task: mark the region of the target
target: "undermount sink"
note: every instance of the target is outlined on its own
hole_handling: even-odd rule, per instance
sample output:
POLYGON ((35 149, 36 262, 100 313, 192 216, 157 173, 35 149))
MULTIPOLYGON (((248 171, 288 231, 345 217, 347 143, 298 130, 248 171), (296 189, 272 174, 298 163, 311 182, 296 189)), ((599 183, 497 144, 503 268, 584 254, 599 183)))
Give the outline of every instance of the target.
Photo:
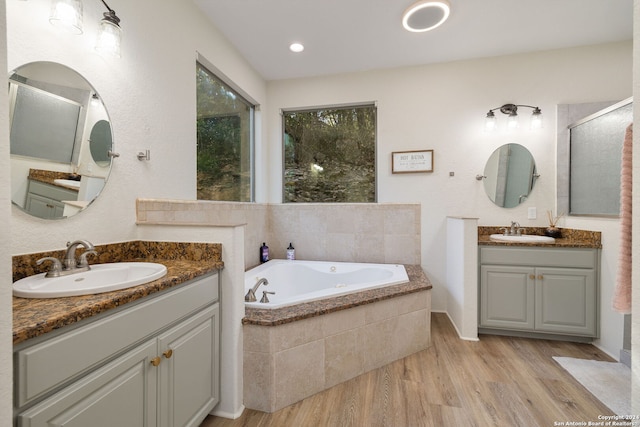
POLYGON ((495 234, 490 235, 490 240, 494 241, 507 242, 532 243, 552 243, 556 240, 552 237, 536 235, 511 235, 495 234))
POLYGON ((13 285, 13 296, 28 298, 52 298, 95 294, 123 289, 147 283, 165 276, 167 271, 165 266, 159 263, 143 262, 122 262, 118 263, 99 264, 91 265, 91 270, 58 277, 52 277, 46 278, 44 273, 31 276, 16 281, 13 285))
POLYGON ((80 181, 65 179, 54 179, 54 183, 68 187, 79 189, 81 184, 80 181))

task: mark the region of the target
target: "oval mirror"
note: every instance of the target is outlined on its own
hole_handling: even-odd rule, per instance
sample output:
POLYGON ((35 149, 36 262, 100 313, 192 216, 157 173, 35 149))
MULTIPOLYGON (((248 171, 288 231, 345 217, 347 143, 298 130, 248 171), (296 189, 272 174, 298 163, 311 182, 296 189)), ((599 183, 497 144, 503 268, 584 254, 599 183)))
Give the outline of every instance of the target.
POLYGON ((75 215, 89 206, 104 188, 110 172, 112 159, 109 154, 113 151, 112 130, 106 109, 95 90, 88 81, 75 71, 61 64, 50 62, 33 62, 20 67, 9 74, 11 176, 12 203, 33 216, 48 219, 59 219, 75 215))
POLYGON ((523 145, 511 143, 503 145, 494 151, 487 162, 484 171, 484 185, 485 191, 490 200, 498 206, 508 208, 515 207, 524 202, 532 190, 538 176, 536 170, 535 160, 530 152, 523 145))

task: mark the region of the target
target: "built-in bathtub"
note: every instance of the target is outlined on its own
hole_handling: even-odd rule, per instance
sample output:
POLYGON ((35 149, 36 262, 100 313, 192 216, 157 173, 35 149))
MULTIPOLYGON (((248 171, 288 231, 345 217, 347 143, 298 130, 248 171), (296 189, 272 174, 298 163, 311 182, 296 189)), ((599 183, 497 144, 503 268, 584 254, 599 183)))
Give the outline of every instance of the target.
MULTIPOLYGON (((431 285, 420 265, 400 265, 408 279, 396 284, 378 284, 366 289, 330 296, 325 296, 309 301, 269 308, 263 304, 245 304, 245 315, 243 319, 244 387, 244 403, 247 408, 270 412, 275 411, 328 388, 421 350, 428 348, 430 344, 431 285)), ((253 286, 262 277, 254 272, 265 272, 261 269, 247 272, 253 286)), ((273 277, 264 289, 279 292, 275 283, 280 280, 273 277)), ((305 280, 293 279, 294 287, 304 287, 305 280)), ((259 302, 262 295, 263 284, 255 294, 259 302)), ((337 272, 342 263, 326 263, 329 267, 334 266, 337 272)))
POLYGON ((249 307, 272 309, 358 292, 366 290, 408 282, 409 280, 405 267, 398 264, 382 264, 289 260, 272 260, 250 270, 245 273, 245 294, 262 279, 267 279, 258 288, 255 293, 257 301, 244 303, 249 307), (261 302, 264 291, 268 292, 267 297, 270 302, 261 302))

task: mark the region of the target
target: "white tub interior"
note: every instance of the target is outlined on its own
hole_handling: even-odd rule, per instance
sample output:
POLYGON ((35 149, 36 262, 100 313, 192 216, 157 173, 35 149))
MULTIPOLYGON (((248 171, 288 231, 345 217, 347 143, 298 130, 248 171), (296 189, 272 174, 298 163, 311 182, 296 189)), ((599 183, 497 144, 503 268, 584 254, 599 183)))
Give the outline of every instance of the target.
POLYGON ((262 278, 268 279, 268 286, 261 285, 255 293, 258 302, 245 302, 246 306, 260 308, 277 308, 360 291, 407 282, 409 281, 404 265, 396 264, 383 264, 288 260, 270 260, 270 261, 250 270, 245 273, 245 294, 262 278), (275 292, 275 294, 268 294, 269 303, 260 303, 264 291, 275 292))

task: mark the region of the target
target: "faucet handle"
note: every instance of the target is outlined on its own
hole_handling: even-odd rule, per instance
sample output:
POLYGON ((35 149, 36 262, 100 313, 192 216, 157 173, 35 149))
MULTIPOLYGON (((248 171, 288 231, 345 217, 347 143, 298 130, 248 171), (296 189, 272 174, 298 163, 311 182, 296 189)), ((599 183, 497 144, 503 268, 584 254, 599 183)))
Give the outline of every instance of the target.
POLYGON ((267 294, 275 294, 275 292, 271 291, 263 291, 263 295, 260 301, 262 303, 268 303, 270 302, 267 296, 267 294))
POLYGON ((78 267, 89 267, 89 264, 87 258, 88 255, 93 255, 97 256, 99 254, 94 250, 89 250, 82 253, 78 262, 78 267))
POLYGON ((45 257, 36 261, 36 265, 40 265, 46 261, 51 261, 52 263, 51 268, 45 275, 45 277, 58 277, 63 269, 62 264, 57 258, 51 257, 45 257))

